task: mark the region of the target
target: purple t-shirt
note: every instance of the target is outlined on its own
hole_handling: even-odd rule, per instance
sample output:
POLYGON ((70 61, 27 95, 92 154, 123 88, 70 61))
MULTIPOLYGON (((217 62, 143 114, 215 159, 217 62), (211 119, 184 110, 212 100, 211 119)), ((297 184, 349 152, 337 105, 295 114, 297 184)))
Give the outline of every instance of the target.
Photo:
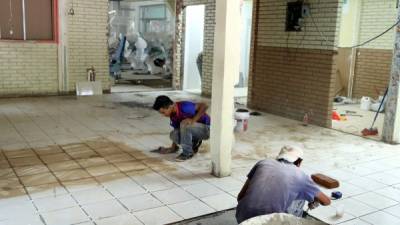
MULTIPOLYGON (((180 123, 184 120, 188 118, 193 118, 196 114, 196 103, 195 103, 188 101, 181 101, 183 102, 178 102, 176 103, 177 107, 177 112, 170 117, 170 122, 171 126, 175 129, 179 129, 180 127, 180 123)), ((205 114, 196 122, 201 123, 206 125, 210 125, 210 117, 206 114, 205 114)))
POLYGON ((274 213, 287 213, 288 209, 294 200, 306 200, 311 203, 320 191, 310 177, 294 165, 270 159, 266 159, 259 162, 254 166, 248 175, 249 185, 244 197, 240 200, 237 207, 236 218, 239 223, 246 220, 257 216, 274 213))

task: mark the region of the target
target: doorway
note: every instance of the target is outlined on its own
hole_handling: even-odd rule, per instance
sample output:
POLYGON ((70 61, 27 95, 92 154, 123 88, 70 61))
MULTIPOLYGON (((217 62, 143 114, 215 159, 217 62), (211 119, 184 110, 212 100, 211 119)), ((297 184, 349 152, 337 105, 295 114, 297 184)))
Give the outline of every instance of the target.
POLYGON ((183 89, 186 91, 195 92, 201 92, 201 74, 202 60, 199 58, 202 57, 204 38, 204 27, 205 5, 195 5, 191 6, 187 6, 185 10, 185 30, 184 63, 183 89))
POLYGON ((252 10, 253 4, 252 0, 243 0, 241 7, 241 37, 240 50, 241 54, 240 59, 240 68, 238 76, 235 83, 235 98, 240 102, 244 103, 247 101, 248 87, 249 70, 250 58, 251 33, 252 27, 252 10))
POLYGON ((109 23, 108 46, 110 62, 110 75, 115 84, 111 87, 111 92, 157 91, 164 90, 172 90, 172 84, 173 47, 175 31, 175 1, 161 0, 121 0, 117 1, 109 0, 109 23))

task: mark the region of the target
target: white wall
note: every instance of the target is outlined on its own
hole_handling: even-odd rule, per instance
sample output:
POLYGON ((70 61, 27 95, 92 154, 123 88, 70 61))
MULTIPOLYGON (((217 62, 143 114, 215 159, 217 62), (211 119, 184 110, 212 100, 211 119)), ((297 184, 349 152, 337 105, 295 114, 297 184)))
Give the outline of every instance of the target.
MULTIPOLYGON (((244 75, 245 85, 243 86, 247 87, 247 83, 249 70, 250 50, 251 39, 252 13, 252 0, 245 0, 244 2, 243 0, 243 5, 241 11, 241 30, 242 28, 241 37, 241 49, 240 53, 241 55, 240 72, 244 75)), ((236 81, 238 84, 240 76, 236 81)))
POLYGON ((204 23, 205 9, 205 5, 195 5, 191 6, 186 7, 185 44, 184 71, 183 88, 186 90, 201 90, 201 78, 197 66, 196 61, 199 53, 203 51, 204 31, 204 23))

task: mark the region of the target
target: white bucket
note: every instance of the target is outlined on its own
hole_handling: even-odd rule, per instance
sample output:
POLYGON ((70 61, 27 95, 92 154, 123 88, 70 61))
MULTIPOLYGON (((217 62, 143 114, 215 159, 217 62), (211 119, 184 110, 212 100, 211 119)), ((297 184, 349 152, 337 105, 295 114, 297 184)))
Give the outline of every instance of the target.
POLYGON ((236 132, 242 132, 247 131, 248 127, 248 119, 250 118, 250 114, 248 110, 240 109, 235 112, 235 118, 236 122, 235 129, 236 132))
POLYGON ((361 98, 361 102, 360 107, 362 110, 369 111, 371 106, 371 99, 368 97, 364 96, 361 98))

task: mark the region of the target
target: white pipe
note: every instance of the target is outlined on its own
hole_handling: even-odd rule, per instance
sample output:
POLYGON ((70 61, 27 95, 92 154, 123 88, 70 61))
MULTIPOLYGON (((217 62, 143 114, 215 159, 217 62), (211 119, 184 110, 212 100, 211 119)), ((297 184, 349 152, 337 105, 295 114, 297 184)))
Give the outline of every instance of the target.
POLYGON ((22 1, 23 18, 23 30, 24 40, 27 40, 26 31, 26 11, 25 4, 25 0, 22 1))

